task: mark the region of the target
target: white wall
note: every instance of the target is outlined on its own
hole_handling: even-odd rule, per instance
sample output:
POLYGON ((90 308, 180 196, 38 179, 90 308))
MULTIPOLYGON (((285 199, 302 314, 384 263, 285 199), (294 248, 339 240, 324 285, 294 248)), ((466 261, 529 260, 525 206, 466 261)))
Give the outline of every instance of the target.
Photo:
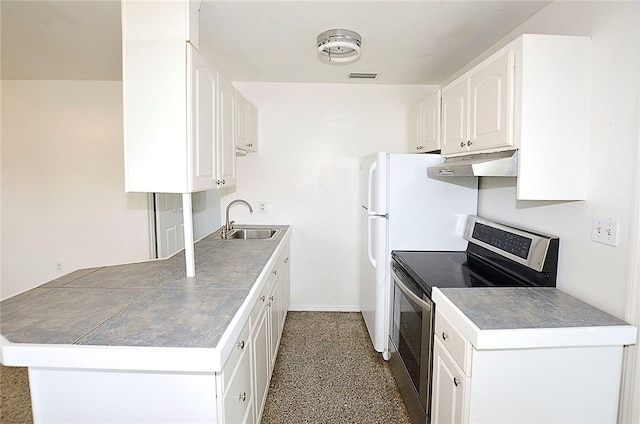
POLYGON ((434 91, 434 87, 314 84, 237 83, 236 88, 259 108, 259 152, 238 159, 238 177, 236 191, 223 198, 223 206, 235 198, 242 198, 250 202, 256 211, 252 216, 244 206, 233 206, 230 217, 240 223, 287 223, 293 226, 291 262, 292 267, 291 308, 309 310, 358 310, 358 241, 357 160, 361 156, 378 151, 406 152, 406 110, 434 91), (257 213, 258 201, 267 201, 267 213, 257 213))
POLYGON ((1 254, 2 263, 0 297, 6 298, 39 285, 76 269, 144 260, 150 257, 147 194, 125 194, 122 131, 122 82, 70 81, 2 81, 1 116, 2 155, 1 254), (55 262, 63 262, 63 273, 55 271, 55 262))
POLYGON ((593 66, 591 140, 585 140, 584 148, 590 151, 588 201, 561 203, 516 201, 514 180, 494 178, 480 179, 479 213, 487 217, 499 219, 555 234, 560 237, 559 288, 620 318, 624 318, 628 282, 630 277, 629 262, 634 231, 636 179, 639 138, 638 118, 639 78, 640 2, 554 2, 502 41, 501 45, 523 33, 549 33, 592 36, 593 66), (612 247, 590 241, 592 220, 593 216, 612 217, 619 221, 619 247, 612 247))

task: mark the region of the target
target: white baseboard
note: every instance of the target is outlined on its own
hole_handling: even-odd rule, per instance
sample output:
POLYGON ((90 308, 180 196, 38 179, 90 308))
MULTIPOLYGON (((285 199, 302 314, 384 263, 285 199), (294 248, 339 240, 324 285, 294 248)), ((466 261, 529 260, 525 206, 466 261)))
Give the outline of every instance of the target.
POLYGON ((352 306, 320 305, 290 305, 288 309, 290 311, 296 311, 319 312, 360 312, 360 308, 357 306, 352 306))

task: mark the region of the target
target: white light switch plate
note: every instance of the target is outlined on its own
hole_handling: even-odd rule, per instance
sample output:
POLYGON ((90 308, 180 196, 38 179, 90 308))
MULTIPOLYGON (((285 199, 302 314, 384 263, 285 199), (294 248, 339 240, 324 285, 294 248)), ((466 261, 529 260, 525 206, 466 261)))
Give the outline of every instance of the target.
POLYGON ((592 240, 594 241, 616 247, 618 243, 618 223, 615 219, 600 217, 594 217, 592 227, 592 240))

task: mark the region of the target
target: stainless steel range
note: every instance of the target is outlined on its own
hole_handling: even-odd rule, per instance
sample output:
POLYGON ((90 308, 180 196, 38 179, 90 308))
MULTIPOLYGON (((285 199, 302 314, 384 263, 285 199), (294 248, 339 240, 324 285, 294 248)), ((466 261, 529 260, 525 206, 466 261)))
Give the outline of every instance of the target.
POLYGON ((464 237, 468 242, 466 251, 392 251, 393 307, 390 340, 390 364, 404 400, 415 423, 429 423, 432 363, 434 308, 431 298, 432 287, 556 287, 559 238, 476 217, 471 215, 467 220, 464 237))

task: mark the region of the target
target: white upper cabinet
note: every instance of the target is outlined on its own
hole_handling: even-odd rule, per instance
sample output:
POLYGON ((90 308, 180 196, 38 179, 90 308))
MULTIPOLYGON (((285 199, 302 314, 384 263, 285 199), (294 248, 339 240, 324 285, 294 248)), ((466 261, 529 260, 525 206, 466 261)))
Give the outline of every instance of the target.
POLYGON ((442 89, 443 129, 442 154, 448 155, 473 151, 483 151, 508 148, 513 145, 512 125, 513 121, 513 106, 514 52, 510 50, 502 54, 495 59, 477 68, 469 75, 442 89))
POLYGON ((187 193, 235 185, 235 89, 220 74, 211 61, 200 53, 189 40, 197 42, 197 1, 152 2, 128 1, 122 2, 123 48, 124 133, 125 145, 125 191, 136 192, 187 193))
POLYGON ((227 187, 235 185, 236 177, 235 154, 236 144, 235 139, 236 125, 236 104, 235 100, 236 94, 235 88, 226 80, 221 77, 219 79, 219 105, 220 113, 218 118, 219 128, 217 144, 216 148, 218 169, 216 183, 220 187, 227 187))
POLYGON ((205 190, 215 188, 214 181, 217 177, 216 150, 216 133, 218 86, 218 74, 208 61, 191 47, 192 57, 190 69, 191 75, 190 85, 191 89, 191 98, 190 109, 192 118, 187 120, 191 122, 191 133, 188 137, 191 142, 191 162, 193 166, 190 184, 192 191, 205 190))
POLYGON ((258 149, 258 141, 257 137, 258 131, 258 109, 239 92, 236 92, 236 108, 237 112, 236 119, 236 144, 238 148, 247 152, 256 152, 258 149))
POLYGON ((440 150, 440 91, 438 91, 411 109, 408 114, 408 127, 409 153, 418 153, 431 152, 440 150))
POLYGON ((447 157, 486 152, 518 149, 517 198, 523 200, 583 200, 587 198, 588 164, 588 148, 590 136, 591 90, 591 40, 587 37, 525 34, 496 52, 485 60, 442 88, 442 154, 447 157))

